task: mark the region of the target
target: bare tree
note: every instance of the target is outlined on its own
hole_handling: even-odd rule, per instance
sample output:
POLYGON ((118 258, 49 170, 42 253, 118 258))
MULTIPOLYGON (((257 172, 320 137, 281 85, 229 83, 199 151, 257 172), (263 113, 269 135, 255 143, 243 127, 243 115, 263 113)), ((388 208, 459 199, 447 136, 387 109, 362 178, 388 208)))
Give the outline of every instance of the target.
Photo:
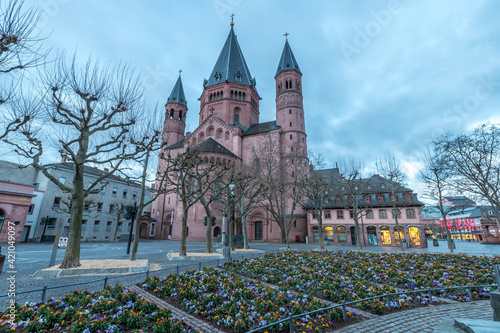
POLYGON ((435 150, 431 151, 429 150, 424 155, 424 168, 419 172, 418 177, 421 182, 427 187, 423 194, 427 197, 437 202, 437 207, 441 214, 442 219, 444 222, 447 235, 448 245, 451 253, 453 253, 453 246, 450 231, 446 223, 448 209, 443 205, 444 197, 452 191, 452 186, 453 178, 447 158, 440 154, 435 150))
POLYGON ((310 169, 307 177, 304 177, 301 189, 304 195, 308 200, 301 203, 305 210, 312 210, 318 222, 319 240, 320 249, 324 249, 323 226, 323 215, 324 209, 333 195, 337 193, 335 186, 339 179, 334 174, 332 169, 328 170, 322 170, 324 166, 324 159, 322 155, 315 155, 310 153, 312 164, 313 168, 310 169))
POLYGON ((369 183, 369 179, 363 178, 364 164, 359 160, 351 159, 346 161, 341 161, 339 164, 340 180, 336 189, 341 195, 342 202, 345 208, 350 211, 355 224, 356 240, 357 248, 360 252, 362 249, 361 238, 361 230, 359 222, 365 212, 361 205, 369 183))
POLYGON ((120 224, 124 218, 126 211, 126 205, 120 202, 115 202, 111 207, 109 213, 114 219, 116 222, 115 229, 114 227, 113 241, 117 240, 118 229, 120 225, 120 224))
POLYGON ((393 211, 393 215, 395 222, 401 251, 404 252, 403 241, 400 232, 400 228, 398 219, 401 215, 401 204, 398 200, 398 195, 407 189, 402 184, 407 181, 407 176, 401 163, 393 154, 388 154, 382 159, 377 161, 376 163, 378 171, 383 178, 387 181, 391 194, 391 200, 393 211))
POLYGON ((79 266, 81 229, 84 200, 88 195, 99 193, 106 184, 106 179, 119 170, 123 162, 136 156, 139 152, 129 148, 129 128, 135 124, 137 117, 135 112, 142 95, 142 87, 139 79, 128 66, 120 65, 116 66, 102 65, 89 59, 83 67, 77 64, 75 57, 69 63, 63 56, 54 67, 52 71, 48 71, 43 78, 47 93, 43 97, 42 111, 46 121, 42 124, 32 124, 22 132, 25 142, 11 140, 7 141, 14 146, 17 153, 29 160, 31 165, 38 169, 65 193, 70 193, 72 202, 68 244, 61 268, 71 268, 79 266), (60 154, 67 156, 67 160, 73 164, 74 172, 72 182, 63 185, 41 162, 45 152, 50 152, 50 137, 47 133, 59 135, 53 144, 60 154), (95 166, 104 165, 109 168, 84 188, 84 170, 90 165, 95 166), (48 137, 42 138, 41 133, 46 133, 48 137))
POLYGON ((24 70, 38 65, 45 57, 46 53, 42 52, 41 47, 43 38, 34 31, 39 21, 40 13, 37 9, 31 8, 25 8, 23 0, 8 0, 0 3, 0 71, 2 83, 0 86, 0 109, 2 112, 2 118, 0 123, 4 125, 0 129, 0 140, 6 138, 8 134, 19 130, 29 121, 33 119, 36 109, 28 108, 19 108, 2 105, 10 100, 17 99, 15 91, 20 91, 22 87, 18 74, 22 74, 24 70))
POLYGON ((280 142, 277 136, 267 136, 260 144, 252 149, 257 171, 258 179, 262 188, 260 207, 269 213, 273 221, 277 223, 280 229, 280 241, 289 247, 289 241, 288 237, 290 230, 297 218, 294 214, 304 199, 303 194, 300 187, 305 176, 308 165, 308 159, 303 147, 299 144, 295 142, 290 145, 285 145, 281 147, 280 142))
POLYGON ((454 135, 450 133, 439 138, 434 141, 434 148, 438 154, 442 155, 447 164, 448 170, 453 178, 452 184, 457 191, 469 193, 476 195, 489 202, 495 212, 498 224, 500 220, 500 127, 484 124, 477 128, 470 135, 464 134, 454 135))

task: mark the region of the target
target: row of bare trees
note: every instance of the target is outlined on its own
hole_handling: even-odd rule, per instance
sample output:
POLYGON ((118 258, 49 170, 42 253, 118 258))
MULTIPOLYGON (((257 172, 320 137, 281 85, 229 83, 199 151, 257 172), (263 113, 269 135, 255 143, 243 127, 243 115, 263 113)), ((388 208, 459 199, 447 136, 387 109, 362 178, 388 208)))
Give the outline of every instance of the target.
MULTIPOLYGON (((483 124, 468 134, 455 134, 449 133, 435 139, 424 156, 424 166, 419 175, 420 180, 425 184, 426 195, 436 202, 442 218, 445 222, 450 208, 444 206, 444 197, 456 195, 468 195, 480 202, 488 204, 495 215, 498 224, 500 208, 500 128, 495 125, 483 124)), ((450 233, 446 227, 449 249, 453 252, 450 233)))

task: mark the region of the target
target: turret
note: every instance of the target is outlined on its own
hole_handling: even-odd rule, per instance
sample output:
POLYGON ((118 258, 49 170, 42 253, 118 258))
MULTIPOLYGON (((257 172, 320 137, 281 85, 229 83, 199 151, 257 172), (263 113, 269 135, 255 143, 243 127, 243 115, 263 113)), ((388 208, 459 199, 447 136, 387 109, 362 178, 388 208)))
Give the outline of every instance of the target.
POLYGON ((184 139, 185 123, 188 109, 180 74, 169 97, 165 106, 165 119, 163 135, 163 139, 167 146, 180 142, 184 139))

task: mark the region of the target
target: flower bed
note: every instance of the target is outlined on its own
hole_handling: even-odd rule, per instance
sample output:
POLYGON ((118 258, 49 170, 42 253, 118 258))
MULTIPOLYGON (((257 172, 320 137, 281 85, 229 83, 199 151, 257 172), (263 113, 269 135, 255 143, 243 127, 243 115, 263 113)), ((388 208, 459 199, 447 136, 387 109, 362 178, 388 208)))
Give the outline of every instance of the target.
MULTIPOLYGON (((202 271, 188 271, 182 274, 174 274, 161 278, 155 277, 146 279, 140 287, 153 293, 185 311, 201 317, 212 324, 228 331, 243 332, 295 315, 326 307, 326 305, 308 295, 299 294, 295 295, 284 289, 278 290, 264 286, 259 282, 249 281, 233 273, 221 271, 210 268, 202 271)), ((307 317, 297 320, 298 330, 309 332, 316 332, 343 326, 341 309, 335 309, 313 316, 307 317)), ((269 332, 280 331, 287 327, 288 323, 273 327, 269 332)), ((361 317, 350 311, 348 315, 351 321, 359 320, 361 317)))
POLYGON ((33 303, 22 306, 15 304, 15 321, 13 326, 6 322, 9 318, 9 311, 2 315, 3 323, 0 327, 0 332, 62 332, 83 333, 144 332, 154 333, 167 332, 191 332, 190 328, 180 320, 173 318, 170 309, 159 309, 154 303, 139 297, 135 292, 124 289, 120 284, 113 287, 108 287, 101 292, 91 293, 87 291, 76 291, 57 300, 51 300, 45 303, 33 303))

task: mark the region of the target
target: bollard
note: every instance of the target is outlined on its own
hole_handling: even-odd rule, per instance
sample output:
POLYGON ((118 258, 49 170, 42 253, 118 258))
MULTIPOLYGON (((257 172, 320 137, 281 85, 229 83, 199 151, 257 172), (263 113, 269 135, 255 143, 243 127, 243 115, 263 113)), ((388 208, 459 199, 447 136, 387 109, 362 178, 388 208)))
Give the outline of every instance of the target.
POLYGON ((108 284, 108 276, 106 276, 104 280, 104 288, 102 289, 106 289, 106 288, 108 284))
POLYGON ((497 289, 500 290, 500 265, 495 265, 494 268, 495 278, 497 286, 497 289))
POLYGON ((468 286, 467 291, 471 302, 473 300, 473 296, 470 286, 468 286))
POLYGON ((45 300, 47 288, 47 286, 44 286, 42 292, 41 301, 44 302, 45 300))
POLYGON ((178 275, 179 273, 179 264, 176 268, 176 271, 178 275))
POLYGON ((347 321, 347 316, 346 311, 345 300, 342 300, 342 312, 343 320, 346 321, 347 321))
POLYGON ((289 321, 289 333, 294 333, 295 327, 292 314, 290 314, 289 321))
POLYGON ((386 299, 386 304, 389 311, 391 309, 390 300, 390 294, 388 293, 385 295, 386 299))

